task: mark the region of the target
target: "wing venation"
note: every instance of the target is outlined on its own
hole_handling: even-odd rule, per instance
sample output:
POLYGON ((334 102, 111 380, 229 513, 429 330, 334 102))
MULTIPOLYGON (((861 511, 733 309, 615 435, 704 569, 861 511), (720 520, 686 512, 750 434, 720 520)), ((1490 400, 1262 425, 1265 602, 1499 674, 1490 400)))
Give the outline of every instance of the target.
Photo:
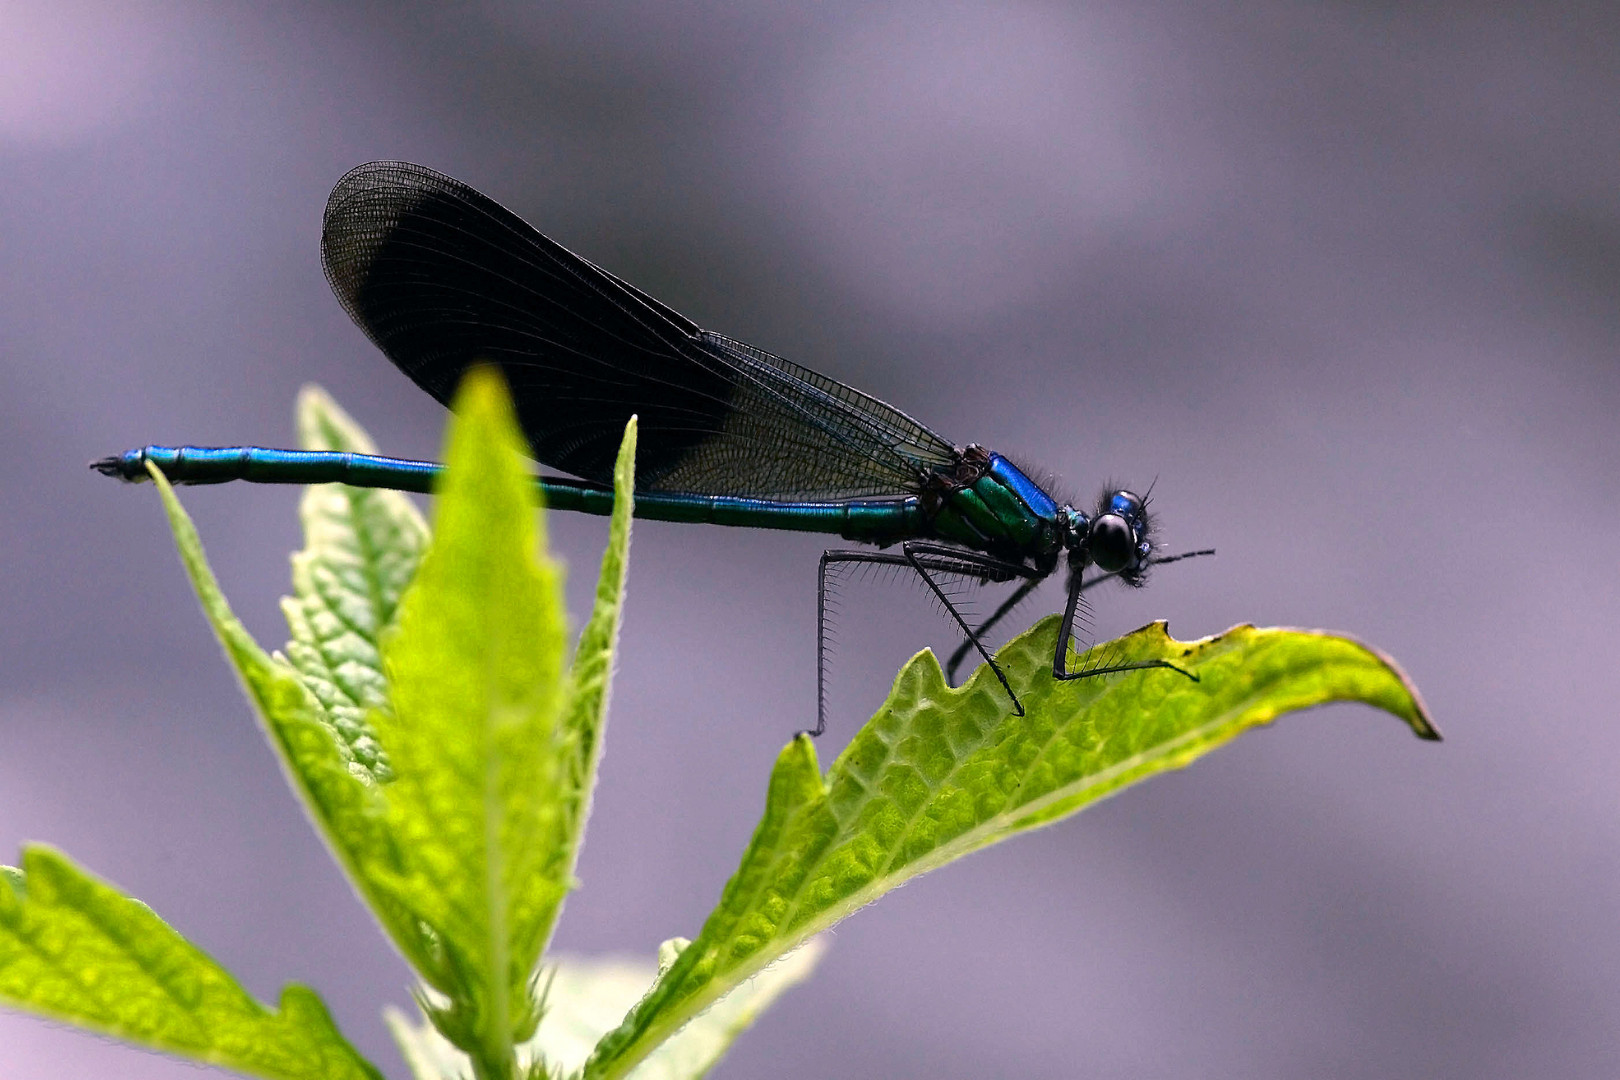
POLYGON ((459 181, 408 162, 375 162, 352 171, 339 182, 327 203, 322 242, 323 264, 337 297, 358 325, 400 369, 438 400, 447 404, 465 368, 479 361, 498 364, 511 386, 521 424, 539 462, 584 478, 608 484, 624 423, 639 415, 638 486, 645 490, 787 499, 842 499, 909 493, 929 469, 955 460, 950 444, 901 412, 846 385, 737 341, 706 332, 665 305, 548 239, 506 209, 459 181))

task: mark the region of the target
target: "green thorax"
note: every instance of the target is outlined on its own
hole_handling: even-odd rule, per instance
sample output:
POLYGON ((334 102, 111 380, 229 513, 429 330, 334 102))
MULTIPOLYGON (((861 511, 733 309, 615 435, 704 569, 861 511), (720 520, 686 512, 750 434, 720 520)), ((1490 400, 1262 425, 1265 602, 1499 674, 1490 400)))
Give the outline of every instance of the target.
POLYGON ((932 499, 925 498, 925 505, 933 503, 932 527, 940 539, 1015 560, 1049 558, 1059 550, 1061 538, 1057 504, 1044 490, 1003 457, 976 445, 965 448, 961 462, 953 476, 938 476, 932 499))

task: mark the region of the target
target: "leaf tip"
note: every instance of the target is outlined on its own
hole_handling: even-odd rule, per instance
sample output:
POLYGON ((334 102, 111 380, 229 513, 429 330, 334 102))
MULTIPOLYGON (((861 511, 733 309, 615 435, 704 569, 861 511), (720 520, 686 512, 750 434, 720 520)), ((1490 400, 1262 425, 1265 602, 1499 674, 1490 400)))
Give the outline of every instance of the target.
POLYGON ((1361 643, 1372 655, 1389 669, 1407 694, 1409 707, 1400 714, 1418 738, 1426 741, 1443 742, 1443 736, 1433 721, 1428 709, 1417 687, 1398 663, 1390 656, 1373 646, 1361 643))
POLYGON ((295 408, 299 414, 314 410, 325 410, 334 406, 335 402, 328 392, 320 385, 316 383, 310 382, 302 385, 297 392, 295 408))
POLYGON ((172 488, 167 480, 166 476, 156 464, 143 456, 143 466, 160 491, 166 490, 172 492, 172 488))
POLYGON ((1404 721, 1416 736, 1424 741, 1443 742, 1441 733, 1433 721, 1416 685, 1394 658, 1380 649, 1354 636, 1330 631, 1280 627, 1257 630, 1251 626, 1233 627, 1227 634, 1243 629, 1254 635, 1271 633, 1308 635, 1331 640, 1359 651, 1374 662, 1395 683, 1393 688, 1386 681, 1381 691, 1370 694, 1352 694, 1348 700, 1358 700, 1383 710, 1404 721))
POLYGON ((784 799, 793 804, 802 804, 824 796, 824 782, 812 736, 807 732, 800 732, 780 753, 771 773, 769 802, 784 799))
POLYGON ((1425 741, 1442 742, 1443 736, 1434 722, 1418 689, 1402 669, 1393 659, 1373 650, 1390 669, 1404 687, 1410 698, 1410 711, 1403 717, 1408 723, 1417 737, 1425 741))
POLYGON ((1395 700, 1382 699, 1375 701, 1365 697, 1361 699, 1392 714, 1405 721, 1415 736, 1424 741, 1439 742, 1444 741, 1416 685, 1394 658, 1380 649, 1356 637, 1324 631, 1313 632, 1335 637, 1366 653, 1393 678, 1399 689, 1395 700))
POLYGON ((493 411, 505 411, 509 406, 509 400, 500 369, 492 364, 480 363, 469 367, 463 376, 456 394, 456 412, 467 410, 486 414, 493 411))

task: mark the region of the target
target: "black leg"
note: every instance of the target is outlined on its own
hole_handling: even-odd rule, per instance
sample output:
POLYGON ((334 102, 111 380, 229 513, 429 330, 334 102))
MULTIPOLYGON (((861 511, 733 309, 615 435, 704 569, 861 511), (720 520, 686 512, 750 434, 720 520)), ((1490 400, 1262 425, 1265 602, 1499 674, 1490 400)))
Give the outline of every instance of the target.
MULTIPOLYGON (((1003 617, 1009 613, 1044 579, 1032 578, 1006 599, 994 613, 977 627, 977 634, 981 637, 989 632, 1003 617)), ((951 655, 946 668, 947 680, 954 685, 959 668, 974 645, 973 639, 965 639, 951 655)), ((1176 562, 1184 559, 1215 554, 1214 549, 1206 549, 1150 559, 1148 565, 1153 566, 1176 562)), ((1079 588, 1082 593, 1106 581, 1116 578, 1118 573, 1101 573, 1083 582, 1079 588)))
POLYGON ((817 677, 818 715, 816 727, 808 732, 813 738, 824 733, 826 700, 827 582, 829 565, 849 563, 903 566, 915 571, 940 601, 958 626, 991 665, 1021 716, 1022 708, 1003 674, 931 574, 936 573, 978 578, 985 582, 1002 582, 1020 578, 1027 579, 1026 591, 1046 576, 1032 568, 978 553, 926 542, 913 541, 902 544, 902 554, 861 549, 834 549, 823 552, 818 569, 818 654, 817 677))
POLYGON ((1158 668, 1173 670, 1195 681, 1199 681, 1198 676, 1168 661, 1154 660, 1115 665, 1107 665, 1071 673, 1067 668, 1067 650, 1073 635, 1074 621, 1083 590, 1102 580, 1107 576, 1094 578, 1089 582, 1083 582, 1080 570, 1072 568, 1066 606, 1061 623, 1054 654, 1052 670, 1054 678, 1063 681, 1094 677, 1117 672, 1158 668))
MULTIPOLYGON (((978 624, 978 635, 982 636, 989 631, 1007 614, 1046 578, 1032 578, 1006 599, 990 618, 978 624)), ((951 655, 951 664, 943 671, 952 683, 956 682, 956 670, 967 657, 967 651, 975 647, 971 640, 964 640, 951 655)), ((1118 573, 1101 573, 1081 584, 1081 593, 1095 585, 1118 578, 1118 573)), ((1183 559, 1184 555, 1176 555, 1176 559, 1183 559)))
POLYGON ((830 564, 855 563, 908 566, 908 561, 902 556, 896 554, 855 549, 825 550, 819 562, 818 583, 817 725, 807 733, 813 737, 818 737, 825 732, 826 686, 827 596, 827 571, 830 564))
MULTIPOLYGON (((957 624, 967 640, 973 645, 998 679, 1011 700, 1016 715, 1023 716, 1024 710, 1004 673, 978 635, 968 624, 924 566, 924 556, 938 553, 933 545, 909 541, 901 545, 903 551, 911 565, 934 593, 957 624)), ((989 566, 1000 563, 1000 560, 986 560, 981 565, 989 566)), ((1026 575, 1033 572, 1019 566, 1020 571, 1026 575)), ((957 555, 949 549, 941 549, 948 554, 957 555)), ((999 564, 1005 567, 1010 567, 1014 564, 999 564)))
POLYGON ((997 623, 1011 611, 1040 584, 1043 578, 1031 578, 1018 587, 1012 594, 1008 596, 992 615, 979 624, 973 636, 964 639, 952 653, 946 666, 947 681, 953 685, 957 685, 957 673, 968 652, 975 647, 976 641, 992 630, 997 623))

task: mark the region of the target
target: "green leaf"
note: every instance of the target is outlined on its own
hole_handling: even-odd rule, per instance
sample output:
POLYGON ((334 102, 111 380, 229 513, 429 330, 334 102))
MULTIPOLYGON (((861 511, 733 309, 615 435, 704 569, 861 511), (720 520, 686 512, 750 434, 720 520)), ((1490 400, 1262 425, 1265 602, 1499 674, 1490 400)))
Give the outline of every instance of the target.
POLYGON ((306 987, 290 984, 282 993, 279 1011, 270 1011, 249 996, 228 973, 144 906, 78 869, 65 856, 43 847, 25 849, 23 872, 9 871, 0 890, 0 999, 50 1018, 66 1021, 160 1051, 273 1080, 381 1080, 381 1074, 341 1037, 320 999, 306 987))
MULTIPOLYGON (((208 567, 194 529, 167 482, 153 471, 184 563, 207 615, 286 767, 338 857, 398 947, 442 1000, 429 1011, 456 1043, 471 1051, 482 1076, 510 1072, 513 1045, 532 1034, 538 1019, 530 980, 571 879, 598 759, 627 559, 634 449, 632 423, 615 470, 617 497, 593 613, 566 678, 560 568, 536 552, 539 535, 525 448, 497 375, 470 376, 451 435, 432 551, 419 515, 402 495, 330 485, 310 488, 302 505, 308 546, 294 560, 295 595, 283 602, 292 634, 287 658, 262 651, 233 616, 208 567)), ((299 402, 302 439, 310 448, 370 451, 366 435, 320 392, 307 389, 299 402)))
MULTIPOLYGON (((808 978, 820 959, 825 939, 817 938, 771 964, 749 980, 744 981, 654 1049, 632 1074, 635 1080, 694 1080, 707 1074, 736 1040, 782 993, 808 978)), ((661 974, 669 969, 688 945, 683 941, 680 951, 661 950, 661 974)))
POLYGON ((902 670, 887 701, 822 778, 811 741, 802 735, 784 749, 772 773, 764 814, 739 868, 697 938, 622 1025, 600 1042, 584 1074, 592 1078, 622 1077, 662 1040, 742 980, 865 904, 919 874, 1027 829, 1050 823, 1150 775, 1183 766, 1245 731, 1288 712, 1334 701, 1362 701, 1400 716, 1422 738, 1439 738, 1414 691, 1393 663, 1361 643, 1325 634, 1241 626, 1215 637, 1185 644, 1171 639, 1160 622, 1106 646, 1110 662, 1169 660, 1198 675, 1198 682, 1164 669, 1061 682, 1049 674, 1058 621, 1054 616, 1008 644, 998 657, 1027 714, 1014 717, 1004 692, 985 668, 959 689, 948 688, 932 652, 920 653, 902 670))
POLYGON ((530 1036, 538 1019, 529 984, 550 919, 568 883, 548 873, 566 803, 566 743, 558 721, 568 704, 562 663, 566 645, 560 567, 539 552, 535 488, 509 399, 495 371, 480 368, 467 375, 458 394, 436 506, 433 540, 401 605, 398 631, 383 644, 393 709, 370 714, 395 775, 383 789, 390 827, 406 865, 392 887, 395 900, 433 930, 439 944, 439 962, 422 973, 430 985, 450 1000, 432 1013, 442 1033, 494 1075, 512 1075, 514 1044, 530 1036))
MULTIPOLYGON (((545 1015, 536 1037, 519 1051, 526 1067, 556 1075, 574 1075, 584 1064, 596 1042, 615 1025, 689 944, 677 938, 661 947, 659 966, 633 957, 563 957, 548 965, 545 1015)), ((693 1080, 708 1073, 739 1035, 783 993, 809 976, 821 956, 824 942, 818 938, 742 984, 653 1051, 633 1072, 634 1080, 693 1080)), ((428 1024, 414 1024, 398 1010, 390 1010, 387 1021, 419 1080, 448 1080, 466 1073, 466 1060, 428 1024)))
POLYGON ((149 463, 148 468, 161 498, 184 567, 206 615, 289 778, 331 847, 401 952, 420 971, 432 969, 439 959, 435 936, 395 899, 389 887, 400 871, 400 858, 387 822, 386 809, 374 771, 355 757, 354 749, 333 726, 331 718, 295 668, 284 659, 265 654, 234 615, 210 569, 194 527, 164 475, 149 463))
MULTIPOLYGON (((607 549, 603 557, 592 615, 582 633, 569 674, 569 691, 554 737, 558 753, 553 765, 561 777, 546 789, 556 800, 550 812, 551 836, 530 838, 544 865, 531 875, 536 931, 541 947, 548 938, 573 871, 599 759, 613 657, 623 599, 632 513, 635 420, 627 426, 615 470, 615 498, 607 549)), ((396 1012, 388 1018, 404 1053, 419 1076, 456 1076, 464 1074, 468 1058, 431 1029, 417 1029, 396 1012)), ((465 1044, 468 1019, 449 1015, 450 1005, 441 998, 426 1001, 424 1006, 437 1024, 451 1028, 465 1044)), ((491 524, 478 531, 512 528, 512 518, 503 524, 491 524)), ((460 410, 471 423, 475 413, 465 405, 460 410)), ((600 1029, 605 1030, 621 1016, 622 1010, 600 1029)), ((532 944, 524 956, 538 955, 532 944)), ((645 988, 650 977, 635 989, 645 988)))
MULTIPOLYGON (((374 779, 387 779, 387 769, 366 716, 367 710, 387 707, 380 651, 381 635, 391 626, 400 597, 413 576, 427 542, 427 526, 409 498, 400 492, 326 484, 307 487, 299 506, 307 546, 292 559, 294 595, 281 601, 291 636, 285 652, 321 706, 335 734, 348 746, 354 767, 368 771, 374 779)), ((363 430, 320 388, 307 385, 300 393, 297 410, 301 446, 313 450, 376 453, 375 446, 363 430)))
MULTIPOLYGON (((564 765, 568 772, 561 789, 567 796, 558 818, 558 834, 549 848, 549 859, 544 874, 549 881, 572 882, 592 795, 602 746, 613 661, 624 594, 633 508, 633 487, 637 424, 632 417, 623 437, 614 472, 615 496, 609 530, 609 542, 602 559, 592 614, 581 634, 570 671, 571 697, 561 720, 561 735, 566 745, 564 765)), ((561 895, 546 919, 543 939, 548 941, 560 907, 561 895)))

